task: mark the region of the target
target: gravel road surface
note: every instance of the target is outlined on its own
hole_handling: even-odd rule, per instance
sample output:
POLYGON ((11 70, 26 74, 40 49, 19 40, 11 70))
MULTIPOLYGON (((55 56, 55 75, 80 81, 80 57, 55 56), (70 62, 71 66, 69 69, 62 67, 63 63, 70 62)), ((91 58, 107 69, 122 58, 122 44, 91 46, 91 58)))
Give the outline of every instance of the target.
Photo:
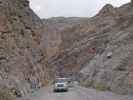
POLYGON ((74 87, 68 90, 70 91, 66 92, 62 92, 54 93, 52 89, 52 87, 44 88, 43 88, 37 92, 36 92, 31 95, 24 98, 18 99, 16 100, 133 100, 133 96, 125 95, 126 96, 114 94, 110 92, 103 92, 92 89, 88 89, 83 87, 77 86, 76 86, 74 87))

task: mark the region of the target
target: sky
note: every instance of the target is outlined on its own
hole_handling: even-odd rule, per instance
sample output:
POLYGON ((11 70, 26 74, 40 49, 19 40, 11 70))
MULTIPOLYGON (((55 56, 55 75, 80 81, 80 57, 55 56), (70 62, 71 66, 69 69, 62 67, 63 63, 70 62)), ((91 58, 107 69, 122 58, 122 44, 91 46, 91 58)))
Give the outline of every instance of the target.
POLYGON ((128 2, 130 2, 130 0, 30 0, 30 5, 31 7, 36 13, 40 18, 44 18, 57 17, 63 17, 61 16, 66 17, 91 17, 98 13, 98 12, 104 5, 109 3, 110 4, 111 4, 116 7, 118 7, 128 2))

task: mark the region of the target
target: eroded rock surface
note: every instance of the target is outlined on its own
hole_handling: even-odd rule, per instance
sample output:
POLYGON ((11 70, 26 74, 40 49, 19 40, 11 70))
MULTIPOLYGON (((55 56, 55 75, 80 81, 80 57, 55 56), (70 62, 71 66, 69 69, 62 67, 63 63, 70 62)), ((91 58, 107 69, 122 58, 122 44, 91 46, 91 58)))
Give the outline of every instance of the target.
POLYGON ((78 79, 82 79, 81 80, 85 86, 90 86, 99 89, 106 90, 110 90, 119 93, 124 94, 128 94, 133 93, 133 65, 133 61, 132 63, 133 57, 133 8, 132 3, 128 3, 118 8, 114 8, 114 7, 110 5, 106 5, 97 15, 91 18, 53 18, 44 20, 45 26, 47 29, 45 33, 47 33, 46 38, 48 44, 46 45, 47 53, 49 57, 49 65, 56 70, 56 75, 61 75, 65 73, 67 75, 71 75, 78 79), (49 48, 56 53, 50 55, 49 48), (56 37, 53 38, 54 34, 56 37))
POLYGON ((14 94, 22 96, 27 94, 29 92, 33 85, 35 86, 33 87, 38 87, 41 83, 44 80, 48 78, 48 74, 47 74, 45 58, 46 54, 44 49, 42 49, 41 45, 40 47, 41 37, 43 33, 42 27, 42 23, 38 16, 29 8, 29 1, 27 0, 0 0, 0 87, 3 88, 7 88, 12 91, 10 92, 13 93, 14 91, 14 94))

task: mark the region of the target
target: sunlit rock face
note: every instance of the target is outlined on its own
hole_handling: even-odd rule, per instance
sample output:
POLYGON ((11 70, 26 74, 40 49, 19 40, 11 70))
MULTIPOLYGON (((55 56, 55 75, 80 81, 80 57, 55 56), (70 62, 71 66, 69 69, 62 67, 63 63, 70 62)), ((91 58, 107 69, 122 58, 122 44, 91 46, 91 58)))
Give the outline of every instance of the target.
POLYGON ((63 17, 47 19, 44 20, 45 27, 47 27, 46 34, 47 32, 46 39, 48 44, 45 46, 47 50, 47 55, 50 55, 49 48, 56 52, 49 56, 49 65, 56 70, 55 73, 56 75, 65 76, 72 76, 77 79, 81 81, 82 84, 87 87, 93 87, 102 90, 110 90, 122 94, 128 94, 133 93, 133 70, 132 63, 133 58, 132 54, 133 48, 133 11, 132 3, 128 3, 118 8, 116 8, 111 5, 107 5, 95 16, 91 18, 63 18, 63 17), (58 43, 51 46, 50 43, 57 43, 54 41, 59 41, 58 43), (56 31, 56 37, 52 38, 55 33, 56 31))
POLYGON ((11 93, 16 92, 13 94, 17 95, 15 93, 21 94, 21 96, 26 95, 30 90, 32 86, 33 80, 36 86, 36 87, 40 85, 41 87, 41 82, 46 79, 48 78, 48 76, 46 68, 46 63, 45 59, 46 57, 46 53, 44 49, 40 46, 41 39, 43 32, 42 27, 42 23, 38 16, 29 8, 29 1, 27 0, 0 0, 0 87, 5 87, 12 91, 11 92, 11 93))

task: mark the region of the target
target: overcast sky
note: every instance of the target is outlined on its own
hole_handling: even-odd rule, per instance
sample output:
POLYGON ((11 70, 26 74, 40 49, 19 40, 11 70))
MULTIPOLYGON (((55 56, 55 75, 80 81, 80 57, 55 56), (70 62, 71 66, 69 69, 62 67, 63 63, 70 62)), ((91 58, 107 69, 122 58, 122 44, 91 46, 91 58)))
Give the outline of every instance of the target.
POLYGON ((130 2, 130 0, 30 0, 30 5, 33 10, 42 18, 57 17, 61 16, 70 17, 90 17, 95 15, 105 4, 109 3, 113 5, 118 7, 119 6, 128 2, 130 2))

